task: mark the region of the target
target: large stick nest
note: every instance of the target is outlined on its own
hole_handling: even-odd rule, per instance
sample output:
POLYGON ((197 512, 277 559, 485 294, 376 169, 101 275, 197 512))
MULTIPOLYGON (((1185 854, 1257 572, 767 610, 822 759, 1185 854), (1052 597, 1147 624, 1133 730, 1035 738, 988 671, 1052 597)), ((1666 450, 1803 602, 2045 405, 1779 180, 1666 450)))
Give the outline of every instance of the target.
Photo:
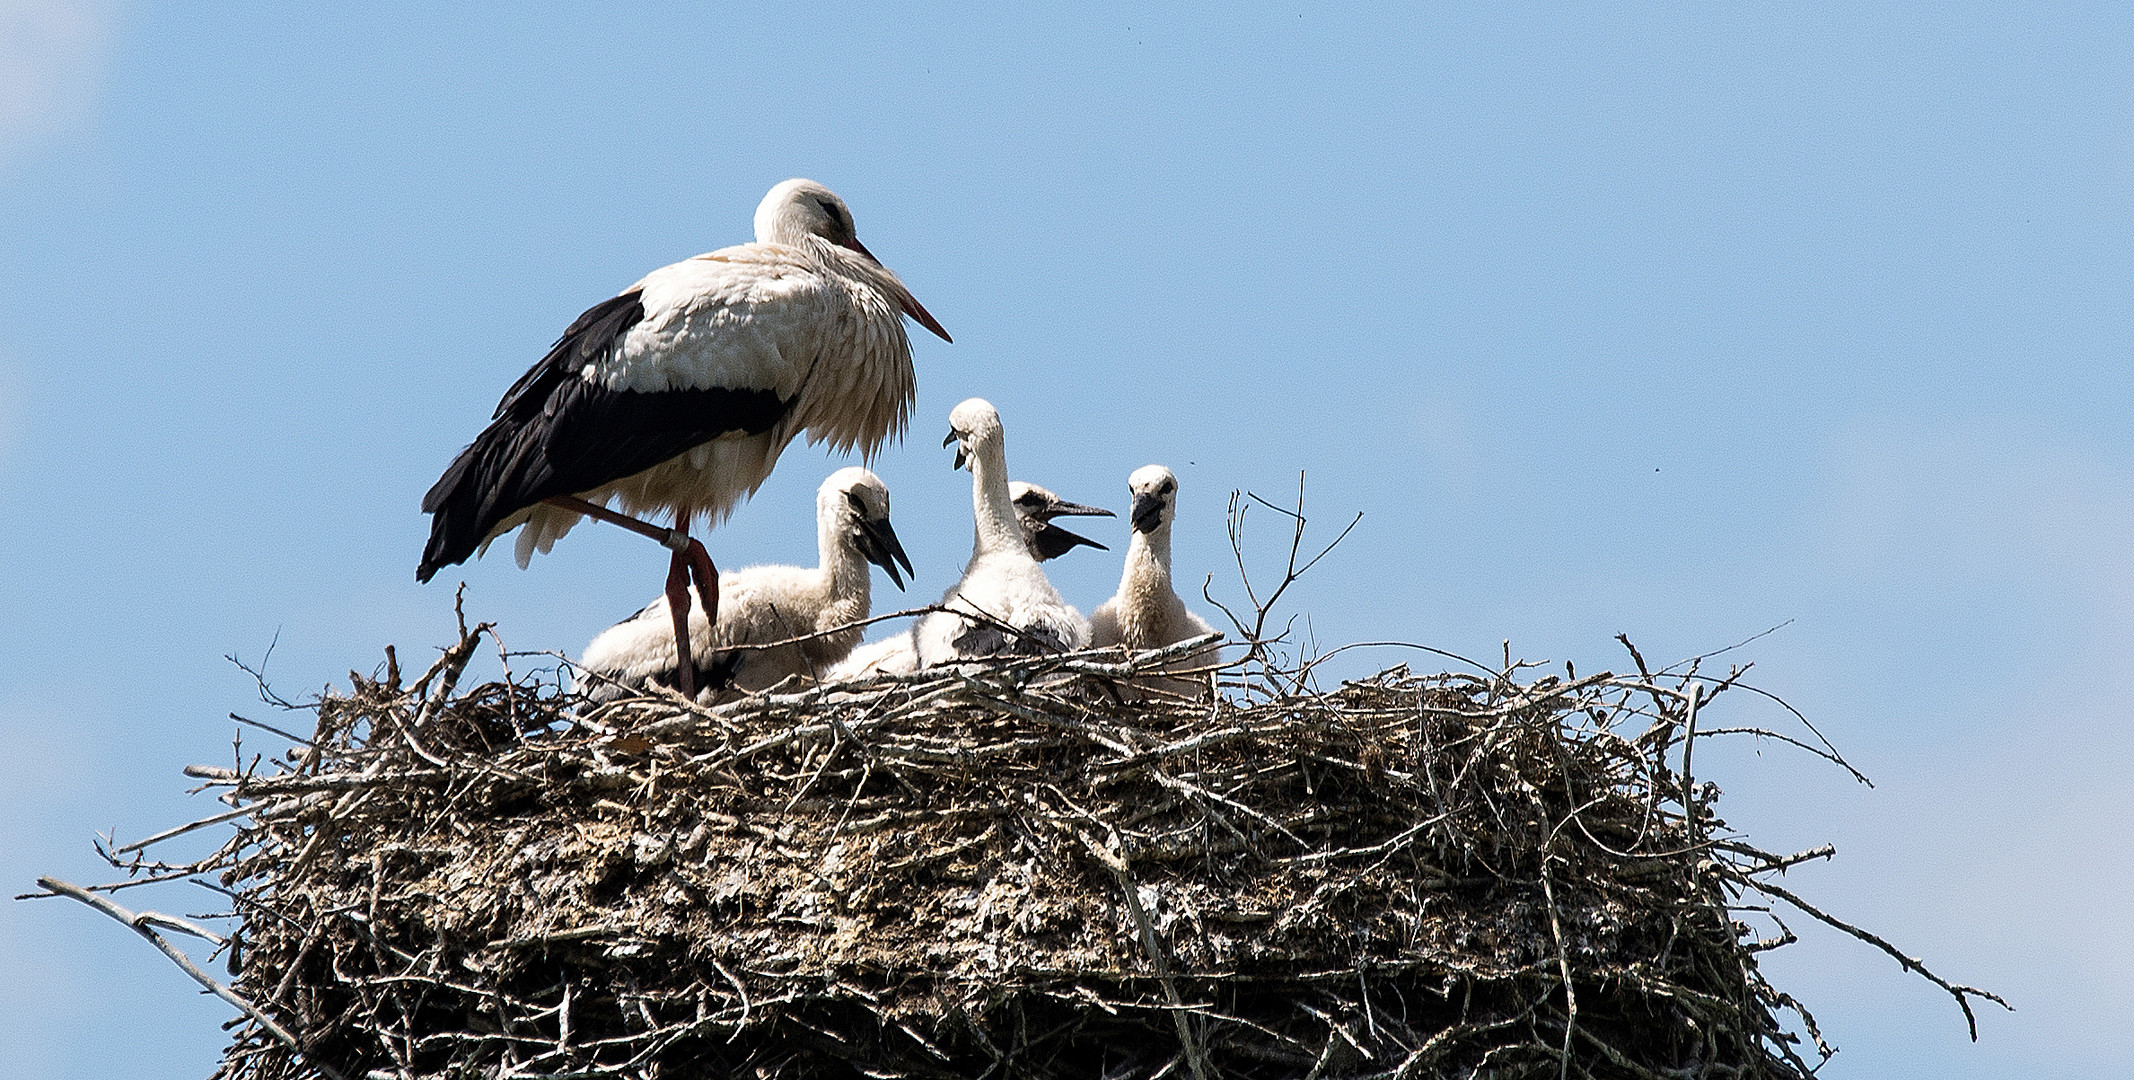
MULTIPOLYGON (((235 899, 229 998, 245 1011, 218 1077, 1057 1077, 1808 1076, 1798 1038, 1828 1057, 1811 1019, 1757 970, 1762 941, 1736 915, 1778 898, 1843 927, 1768 880, 1792 862, 1729 838, 1703 786, 1673 768, 1717 679, 1639 674, 1525 680, 1516 664, 1497 674, 1416 675, 1401 667, 1324 693, 1269 669, 1212 702, 1125 700, 1121 678, 1184 653, 1048 657, 751 697, 713 710, 667 693, 590 708, 547 677, 454 688, 484 629, 477 626, 411 686, 390 670, 316 704, 317 731, 285 760, 239 770, 192 768, 233 807, 234 835, 204 861, 147 862, 138 843, 111 853, 138 876, 205 879, 235 899)), ((100 905, 161 944, 157 928, 213 933, 48 880, 47 887, 100 905)))

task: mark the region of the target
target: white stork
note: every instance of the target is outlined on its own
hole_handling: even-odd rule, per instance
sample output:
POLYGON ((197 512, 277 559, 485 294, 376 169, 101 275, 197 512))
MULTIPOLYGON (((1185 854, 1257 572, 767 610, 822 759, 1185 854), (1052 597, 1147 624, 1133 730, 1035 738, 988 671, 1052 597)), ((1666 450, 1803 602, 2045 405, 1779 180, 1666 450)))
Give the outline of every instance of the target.
POLYGON ((996 409, 983 399, 972 398, 952 409, 947 444, 958 443, 955 466, 969 465, 973 476, 975 536, 973 553, 961 579, 942 597, 941 605, 951 610, 923 615, 912 629, 916 660, 922 668, 974 657, 1071 651, 1087 644, 1089 623, 1059 596, 1031 553, 1010 493, 1004 449, 1004 432, 996 409))
MULTIPOLYGON (((1176 509, 1177 481, 1171 470, 1161 465, 1148 465, 1129 475, 1129 486, 1133 499, 1129 520, 1132 530, 1118 593, 1091 613, 1091 647, 1123 646, 1134 651, 1157 648, 1211 632, 1212 626, 1187 608, 1172 586, 1171 532, 1176 509)), ((1176 693, 1207 695, 1211 688, 1204 675, 1192 679, 1158 678, 1136 680, 1145 687, 1176 693)), ((1180 659, 1171 668, 1203 667, 1216 653, 1212 647, 1180 659)))
MULTIPOLYGON (((907 574, 911 566, 890 522, 889 489, 871 470, 850 466, 833 474, 819 487, 817 505, 819 564, 812 568, 776 565, 753 566, 722 575, 719 585, 722 601, 714 626, 701 607, 692 607, 689 625, 697 685, 707 691, 729 687, 745 691, 764 690, 793 675, 813 677, 846 658, 863 634, 856 624, 872 610, 870 564, 881 567, 900 590, 899 562, 907 574), (804 642, 765 649, 735 649, 820 634, 804 642)), ((665 596, 600 634, 583 651, 580 667, 595 674, 589 696, 596 701, 612 699, 649 682, 678 687, 678 660, 671 633, 671 615, 665 596)))
POLYGON ((666 266, 579 316, 543 359, 508 389, 488 427, 458 455, 423 500, 433 528, 416 576, 419 582, 476 554, 503 533, 520 527, 515 553, 521 568, 589 513, 659 540, 674 551, 666 586, 685 690, 693 690, 686 619, 691 574, 705 612, 717 615, 718 573, 689 526, 699 517, 714 525, 764 482, 784 448, 800 433, 867 459, 905 426, 914 393, 914 375, 902 315, 949 341, 947 332, 859 241, 845 202, 817 182, 794 178, 771 188, 755 214, 756 240, 666 266), (672 514, 672 531, 627 515, 672 514))
MULTIPOLYGON (((1017 480, 1008 486, 1026 544, 1036 562, 1048 561, 1082 545, 1108 551, 1104 545, 1051 523, 1057 516, 1116 516, 1109 510, 1070 502, 1040 486, 1017 480)), ((907 630, 875 642, 858 646, 822 676, 827 681, 845 681, 873 674, 908 674, 918 669, 913 633, 907 630)))

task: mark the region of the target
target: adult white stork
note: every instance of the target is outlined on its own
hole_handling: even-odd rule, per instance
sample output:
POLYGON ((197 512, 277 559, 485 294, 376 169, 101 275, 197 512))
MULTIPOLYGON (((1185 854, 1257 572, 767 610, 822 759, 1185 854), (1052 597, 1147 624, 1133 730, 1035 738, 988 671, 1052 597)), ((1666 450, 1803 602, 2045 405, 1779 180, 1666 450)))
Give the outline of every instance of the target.
MULTIPOLYGON (((851 466, 833 473, 819 488, 817 506, 819 562, 815 567, 755 565, 721 576, 722 604, 714 625, 699 606, 691 611, 689 624, 698 687, 759 692, 795 675, 813 678, 846 658, 863 635, 857 624, 871 613, 871 564, 880 567, 900 590, 899 562, 907 574, 911 567, 891 523, 888 487, 869 469, 851 466), (768 648, 739 649, 811 635, 807 641, 768 648)), ((589 696, 594 701, 612 700, 648 683, 679 686, 677 655, 670 632, 671 614, 663 596, 632 617, 603 630, 583 651, 580 667, 591 674, 589 696)))
MULTIPOLYGON (((1123 646, 1131 650, 1153 649, 1209 633, 1213 627, 1186 607, 1172 585, 1171 532, 1176 510, 1177 482, 1173 471, 1161 465, 1146 465, 1129 476, 1129 486, 1133 499, 1129 519, 1131 535, 1118 593, 1091 613, 1091 647, 1123 646)), ((1144 688, 1205 697, 1213 688, 1204 675, 1190 678, 1145 677, 1135 681, 1144 688)), ((1205 667, 1217 652, 1212 646, 1167 666, 1164 671, 1205 667)))
POLYGON ((987 401, 973 397, 952 410, 947 444, 958 444, 955 466, 969 465, 972 472, 975 532, 973 553, 961 579, 945 593, 940 605, 949 610, 925 614, 912 629, 917 664, 923 668, 975 657, 1072 651, 1088 642, 1088 622, 1060 597, 1031 553, 1009 490, 1003 428, 996 409, 987 401))
POLYGON ((845 202, 817 182, 794 178, 771 188, 755 214, 756 240, 666 266, 579 316, 545 356, 507 391, 487 428, 459 454, 422 501, 433 530, 416 574, 419 582, 476 554, 504 532, 521 528, 514 553, 522 568, 588 513, 657 539, 674 551, 666 585, 685 692, 693 692, 687 623, 689 580, 693 573, 703 610, 716 618, 718 574, 702 544, 687 535, 695 518, 715 525, 767 478, 783 449, 800 433, 867 459, 905 425, 915 390, 904 314, 948 341, 948 333, 859 241, 845 202), (671 513, 676 528, 667 530, 629 515, 671 513))

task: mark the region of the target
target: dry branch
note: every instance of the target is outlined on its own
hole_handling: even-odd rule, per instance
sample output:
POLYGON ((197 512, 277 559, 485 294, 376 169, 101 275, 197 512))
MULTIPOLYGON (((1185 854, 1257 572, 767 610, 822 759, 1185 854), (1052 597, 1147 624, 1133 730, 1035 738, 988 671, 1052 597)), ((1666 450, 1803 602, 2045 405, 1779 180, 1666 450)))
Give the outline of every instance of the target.
MULTIPOLYGON (((1766 878, 1826 850, 1779 857, 1725 834, 1711 791, 1666 766, 1689 729, 1690 675, 1518 680, 1506 672, 1420 676, 1400 668, 1318 693, 1259 652, 1251 699, 1121 701, 1105 686, 1206 647, 1019 658, 854 683, 784 688, 712 708, 657 693, 592 707, 537 677, 456 691, 459 672, 486 626, 475 626, 410 688, 366 680, 316 704, 316 732, 279 764, 186 770, 235 806, 109 853, 130 874, 190 875, 235 898, 243 964, 223 987, 155 933, 161 923, 62 882, 45 885, 125 921, 243 1012, 220 1077, 280 1080, 336 1070, 343 1076, 1153 1076, 1807 1076, 1792 1033, 1813 1022, 1757 971, 1764 942, 1738 920, 1733 890, 1757 889, 1850 930, 1766 878), (218 825, 235 834, 207 860, 168 867, 142 858, 163 841, 218 825)), ((1853 930, 1958 997, 1989 996, 1942 980, 1873 936, 1853 930)))
MULTIPOLYGON (((1290 524, 1282 581, 1227 609, 1244 655, 1202 670, 1231 693, 1208 700, 1118 693, 1121 684, 1211 648, 1207 638, 1131 655, 1115 650, 1010 658, 825 686, 796 681, 712 707, 660 688, 594 706, 537 672, 463 691, 457 685, 488 624, 468 628, 408 687, 390 649, 383 677, 314 703, 315 731, 283 760, 185 769, 232 808, 104 852, 131 885, 187 877, 233 899, 232 983, 218 984, 155 930, 183 927, 54 880, 42 884, 123 921, 242 1012, 217 1080, 534 1078, 813 1077, 1742 1078, 1805 1080, 1831 1051, 1805 1008, 1764 979, 1756 959, 1794 937, 1757 938, 1747 893, 1776 898, 1879 947, 1957 999, 1998 997, 1944 980, 1879 937, 1839 921, 1769 879, 1829 848, 1780 857, 1729 833, 1716 814, 1717 787, 1689 778, 1694 739, 1767 734, 1849 767, 1826 741, 1703 721, 1745 668, 1708 680, 1693 661, 1657 672, 1631 647, 1637 673, 1535 678, 1506 648, 1503 665, 1466 672, 1424 676, 1400 667, 1322 691, 1313 672, 1340 650, 1308 657, 1270 609, 1333 545, 1307 549, 1301 491, 1290 524), (211 826, 233 830, 217 851, 192 863, 149 862, 146 851, 211 826)), ((1245 498, 1236 498, 1231 526, 1241 572, 1245 498)))

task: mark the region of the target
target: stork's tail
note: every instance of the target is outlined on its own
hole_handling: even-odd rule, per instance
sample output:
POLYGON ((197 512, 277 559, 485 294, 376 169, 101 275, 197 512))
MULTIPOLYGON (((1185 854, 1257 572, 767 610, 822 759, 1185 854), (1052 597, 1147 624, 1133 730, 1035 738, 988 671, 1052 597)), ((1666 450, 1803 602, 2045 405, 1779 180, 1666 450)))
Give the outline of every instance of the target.
POLYGON ((423 499, 422 510, 432 515, 431 533, 416 572, 416 581, 426 583, 442 568, 463 562, 474 554, 487 534, 479 519, 479 495, 468 482, 477 460, 476 446, 469 446, 457 457, 423 499))

